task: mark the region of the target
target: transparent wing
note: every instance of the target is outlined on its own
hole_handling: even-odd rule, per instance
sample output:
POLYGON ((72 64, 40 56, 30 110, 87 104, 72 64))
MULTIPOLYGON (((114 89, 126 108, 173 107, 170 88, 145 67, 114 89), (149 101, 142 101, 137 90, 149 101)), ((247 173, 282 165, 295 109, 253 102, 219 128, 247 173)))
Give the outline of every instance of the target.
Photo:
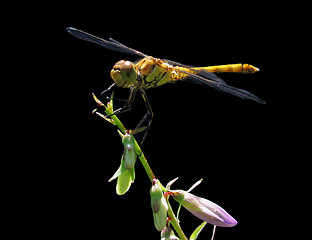
POLYGON ((206 71, 208 70, 200 69, 190 69, 195 72, 199 75, 203 77, 207 78, 214 81, 226 84, 226 82, 217 75, 213 73, 206 71))
POLYGON ((196 69, 195 71, 194 66, 185 65, 174 61, 168 60, 163 60, 163 61, 168 63, 174 66, 177 66, 189 69, 189 71, 197 72, 196 73, 196 75, 200 75, 201 76, 217 82, 225 83, 225 81, 215 74, 207 71, 204 69, 199 69, 201 70, 196 69))
POLYGON ((178 70, 184 73, 188 74, 188 78, 185 80, 189 80, 193 82, 202 84, 206 84, 213 88, 230 94, 244 99, 250 99, 262 104, 266 104, 266 102, 253 94, 247 91, 237 88, 228 85, 224 82, 216 81, 213 79, 209 79, 209 78, 194 74, 186 71, 180 70, 178 70))
POLYGON ((72 35, 80 39, 94 43, 104 47, 111 50, 128 54, 138 55, 144 57, 148 56, 147 55, 143 53, 128 47, 110 38, 110 41, 105 40, 85 32, 72 27, 68 27, 66 30, 72 35))

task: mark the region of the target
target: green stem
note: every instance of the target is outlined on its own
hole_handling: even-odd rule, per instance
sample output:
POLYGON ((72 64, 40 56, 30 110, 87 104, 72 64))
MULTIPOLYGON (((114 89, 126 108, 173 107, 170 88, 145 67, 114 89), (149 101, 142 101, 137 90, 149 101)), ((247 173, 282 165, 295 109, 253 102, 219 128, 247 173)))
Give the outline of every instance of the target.
MULTIPOLYGON (((114 115, 112 110, 108 107, 106 107, 99 99, 98 100, 94 94, 92 94, 94 99, 98 105, 100 107, 104 107, 104 110, 107 115, 114 121, 110 122, 112 123, 118 127, 123 134, 127 133, 126 132, 126 129, 116 115, 114 115)), ((150 167, 139 145, 135 139, 134 138, 135 144, 135 150, 148 176, 152 183, 155 176, 150 167)), ((182 240, 187 240, 187 239, 178 222, 175 216, 170 204, 168 200, 169 196, 167 199, 168 209, 168 215, 171 219, 170 222, 174 228, 176 232, 182 240)), ((99 115, 107 120, 109 120, 102 115, 100 113, 99 115)))
MULTIPOLYGON (((118 118, 109 107, 107 107, 93 94, 92 94, 94 99, 99 107, 103 107, 104 108, 104 112, 114 121, 112 123, 118 127, 124 135, 126 133, 126 129, 119 119, 118 118)), ((135 139, 134 138, 135 144, 135 150, 143 166, 151 181, 152 183, 155 176, 150 167, 139 145, 135 139)), ((102 117, 106 119, 107 120, 103 115, 99 115, 102 117)))
POLYGON ((170 204, 168 200, 169 199, 169 195, 167 199, 168 209, 168 215, 170 218, 171 219, 170 222, 174 228, 176 232, 180 238, 182 240, 188 240, 184 233, 175 216, 170 204))
POLYGON ((150 167, 144 155, 144 154, 141 149, 136 140, 135 141, 135 150, 138 155, 141 162, 143 166, 151 181, 152 183, 155 176, 150 167))

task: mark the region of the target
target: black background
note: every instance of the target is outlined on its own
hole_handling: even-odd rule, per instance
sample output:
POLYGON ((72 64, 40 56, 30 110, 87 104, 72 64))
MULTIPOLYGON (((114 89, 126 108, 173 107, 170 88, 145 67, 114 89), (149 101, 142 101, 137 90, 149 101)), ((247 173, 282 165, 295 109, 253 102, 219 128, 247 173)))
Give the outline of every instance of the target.
MULTIPOLYGON (((270 12, 261 7, 243 3, 239 6, 228 4, 202 6, 203 3, 171 4, 165 2, 127 3, 112 2, 107 4, 74 4, 61 7, 60 14, 63 23, 59 28, 63 42, 61 62, 63 67, 62 76, 57 81, 64 114, 60 116, 65 132, 60 137, 67 151, 61 160, 53 162, 58 180, 57 194, 54 198, 59 208, 60 221, 55 227, 65 229, 68 236, 83 239, 106 239, 113 236, 115 240, 124 237, 143 239, 159 239, 159 234, 154 227, 150 204, 149 191, 151 184, 140 162, 136 162, 136 179, 125 196, 117 196, 115 189, 116 182, 107 182, 119 166, 123 147, 115 127, 91 113, 96 106, 90 93, 99 94, 113 83, 109 73, 114 64, 121 59, 136 61, 138 57, 110 51, 94 44, 74 38, 65 31, 65 27, 74 27, 106 39, 111 37, 130 47, 152 56, 195 66, 204 66, 235 63, 248 63, 260 68, 260 72, 252 75, 234 74, 219 74, 228 84, 251 92, 268 102, 263 105, 214 90, 206 86, 180 82, 149 90, 147 94, 154 113, 153 123, 144 145, 144 153, 157 178, 164 184, 176 177, 180 178, 171 188, 185 190, 202 177, 204 182, 194 190, 193 194, 206 198, 220 205, 238 221, 238 225, 232 228, 217 228, 215 239, 265 239, 279 210, 277 205, 284 186, 283 179, 274 174, 280 170, 281 163, 279 142, 283 135, 281 121, 284 115, 282 99, 276 93, 281 80, 272 76, 272 62, 277 57, 269 46, 274 44, 274 38, 270 35, 265 18, 270 12)), ((145 113, 145 106, 139 95, 131 112, 119 116, 127 128, 134 128, 145 113)), ((182 208, 180 219, 182 228, 188 237, 201 221, 182 208)), ((210 239, 212 228, 209 224, 200 235, 199 239, 210 239)), ((115 97, 126 98, 129 90, 115 88, 115 97)), ((176 211, 177 206, 172 199, 172 205, 176 211)))

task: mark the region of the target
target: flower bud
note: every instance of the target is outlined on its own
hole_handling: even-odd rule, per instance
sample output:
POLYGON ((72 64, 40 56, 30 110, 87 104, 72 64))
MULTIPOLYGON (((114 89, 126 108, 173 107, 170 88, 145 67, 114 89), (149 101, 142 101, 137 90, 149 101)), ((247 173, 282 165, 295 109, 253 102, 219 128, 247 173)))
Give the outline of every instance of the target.
POLYGON ((185 191, 181 190, 177 190, 175 191, 171 191, 170 193, 176 201, 180 203, 184 207, 194 215, 204 221, 216 226, 223 227, 232 227, 236 225, 237 221, 222 208, 216 204, 208 200, 194 195, 185 191))
POLYGON ((119 195, 124 195, 129 189, 131 185, 132 181, 131 175, 129 170, 126 170, 118 176, 116 187, 116 193, 119 195))
POLYGON ((120 166, 113 176, 109 181, 110 182, 117 178, 116 191, 117 194, 120 195, 124 195, 129 189, 131 185, 131 183, 133 183, 135 178, 135 174, 134 165, 129 171, 125 166, 125 157, 123 154, 120 166))
POLYGON ((155 179, 154 178, 153 185, 150 190, 151 202, 151 207, 153 212, 154 224, 156 228, 158 231, 162 231, 165 227, 167 218, 167 214, 168 206, 166 201, 163 195, 161 186, 159 185, 157 180, 155 179))
POLYGON ((136 153, 134 148, 135 142, 135 141, 132 134, 129 134, 127 131, 123 136, 119 131, 119 133, 122 138, 122 142, 124 146, 124 156, 125 166, 128 170, 132 169, 135 163, 137 154, 136 153))

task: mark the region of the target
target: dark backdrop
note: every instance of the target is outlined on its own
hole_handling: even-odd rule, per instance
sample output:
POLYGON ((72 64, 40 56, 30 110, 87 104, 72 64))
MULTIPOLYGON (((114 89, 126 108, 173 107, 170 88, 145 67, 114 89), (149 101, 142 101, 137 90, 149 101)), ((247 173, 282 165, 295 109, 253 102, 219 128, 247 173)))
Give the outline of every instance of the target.
MULTIPOLYGON (((205 86, 182 82, 148 90, 147 94, 154 113, 154 120, 144 146, 144 153, 154 172, 163 184, 178 176, 179 180, 172 187, 187 190, 193 183, 202 178, 204 182, 192 192, 219 204, 239 222, 234 228, 217 228, 215 239, 264 239, 269 232, 268 228, 272 223, 271 214, 278 201, 276 197, 281 189, 281 180, 274 175, 280 162, 276 144, 279 140, 281 131, 278 118, 281 104, 275 93, 280 80, 270 77, 271 62, 275 57, 267 48, 271 40, 262 9, 255 6, 201 6, 202 3, 189 3, 182 5, 154 2, 148 2, 146 6, 135 3, 128 4, 115 2, 107 4, 71 4, 61 8, 63 45, 61 61, 64 67, 62 77, 56 81, 65 97, 61 103, 66 111, 63 117, 66 133, 62 137, 68 151, 65 157, 56 162, 60 185, 57 197, 62 221, 58 225, 67 230, 67 235, 82 239, 106 239, 114 234, 118 240, 125 234, 130 238, 145 239, 159 239, 159 232, 154 228, 149 195, 150 183, 140 163, 136 162, 136 179, 126 196, 117 196, 115 192, 115 182, 107 182, 119 166, 122 153, 122 144, 115 127, 91 113, 96 106, 90 93, 98 94, 113 83, 109 73, 115 62, 124 59, 135 61, 138 57, 110 51, 94 44, 76 39, 65 31, 66 27, 72 26, 106 39, 112 37, 128 46, 153 56, 196 66, 204 66, 235 63, 249 63, 262 70, 254 75, 232 74, 219 74, 228 84, 251 92, 266 101, 266 105, 232 96, 205 86)), ((131 112, 119 116, 127 128, 134 128, 146 111, 142 99, 138 96, 131 112)), ((187 236, 202 222, 186 211, 181 210, 181 225, 187 236)), ((212 226, 207 226, 198 239, 210 239, 212 226)), ((127 98, 128 90, 115 88, 115 97, 127 98)))

